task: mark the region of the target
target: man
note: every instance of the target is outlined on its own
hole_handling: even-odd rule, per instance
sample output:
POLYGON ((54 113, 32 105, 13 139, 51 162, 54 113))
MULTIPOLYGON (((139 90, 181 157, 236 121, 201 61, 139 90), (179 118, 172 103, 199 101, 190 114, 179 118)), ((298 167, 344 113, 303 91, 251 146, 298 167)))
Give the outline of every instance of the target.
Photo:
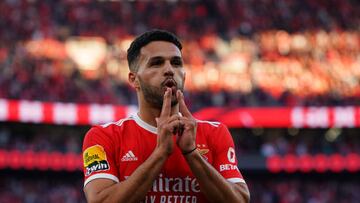
POLYGON ((88 202, 185 202, 249 202, 249 191, 237 167, 233 141, 229 132, 225 126, 219 123, 195 120, 185 105, 183 93, 185 76, 181 51, 182 46, 176 36, 166 31, 160 30, 154 30, 144 33, 135 39, 128 50, 128 60, 130 71, 128 78, 130 83, 136 90, 138 99, 139 112, 131 117, 90 129, 84 140, 83 151, 85 180, 84 189, 88 202))

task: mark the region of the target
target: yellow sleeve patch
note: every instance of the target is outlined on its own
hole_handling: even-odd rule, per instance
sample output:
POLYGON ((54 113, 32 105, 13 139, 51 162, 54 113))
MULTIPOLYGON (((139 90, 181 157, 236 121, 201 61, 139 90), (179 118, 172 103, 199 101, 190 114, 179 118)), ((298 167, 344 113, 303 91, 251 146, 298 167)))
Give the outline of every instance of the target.
POLYGON ((96 171, 107 170, 110 168, 106 157, 106 153, 103 147, 99 145, 95 145, 88 148, 83 152, 83 156, 84 166, 86 170, 85 176, 86 175, 87 176, 96 171))

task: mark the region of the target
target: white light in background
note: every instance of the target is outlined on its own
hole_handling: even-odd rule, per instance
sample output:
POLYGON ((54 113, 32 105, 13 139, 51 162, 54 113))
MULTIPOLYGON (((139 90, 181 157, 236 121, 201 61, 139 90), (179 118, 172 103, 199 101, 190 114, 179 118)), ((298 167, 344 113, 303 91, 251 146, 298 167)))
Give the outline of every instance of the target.
POLYGON ((213 84, 215 84, 219 82, 219 72, 215 66, 215 64, 211 62, 205 65, 206 75, 208 83, 213 84))
POLYGON ((292 136, 295 136, 299 134, 299 129, 297 128, 288 128, 288 134, 292 136))
POLYGON ((341 128, 330 128, 325 134, 325 139, 329 142, 333 142, 337 139, 340 134, 341 134, 342 130, 341 128))
POLYGON ((130 39, 121 39, 119 45, 120 49, 126 52, 127 52, 127 50, 130 46, 130 45, 133 40, 133 38, 128 38, 130 39))
POLYGON ((192 76, 192 82, 195 87, 201 89, 207 88, 207 84, 208 85, 206 80, 204 80, 204 73, 201 71, 197 71, 193 70, 191 74, 192 76))
POLYGON ((55 123, 58 124, 67 124, 72 125, 76 124, 77 118, 78 120, 77 111, 77 105, 76 105, 72 103, 64 103, 56 102, 55 104, 54 102, 54 107, 53 118, 55 123))
POLYGON ((20 121, 26 122, 30 122, 39 123, 43 120, 43 106, 41 102, 36 101, 32 101, 22 100, 19 104, 19 117, 20 121))
POLYGON ((97 37, 73 37, 66 41, 65 46, 67 52, 71 59, 73 59, 80 69, 86 71, 93 71, 97 70, 105 58, 107 49, 106 48, 106 44, 103 38, 97 37))
POLYGON ((2 121, 6 121, 8 118, 8 111, 9 107, 7 106, 9 106, 7 101, 6 100, 0 99, 0 120, 2 121))
POLYGON ((104 123, 113 122, 115 118, 115 111, 112 105, 103 105, 95 104, 91 104, 89 110, 89 120, 91 124, 99 124, 104 123))
POLYGON ((234 73, 244 73, 247 69, 247 62, 246 58, 243 54, 239 53, 235 53, 228 56, 227 57, 220 65, 221 70, 224 71, 234 73))
POLYGON ((299 51, 304 51, 306 50, 308 46, 308 42, 305 36, 300 34, 296 34, 293 36, 292 43, 292 48, 299 51))
POLYGON ((281 30, 276 32, 277 46, 278 51, 283 55, 287 55, 290 51, 290 47, 291 39, 289 33, 288 33, 285 31, 281 30))
POLYGON ((112 59, 110 60, 109 60, 106 67, 107 67, 107 71, 111 74, 113 75, 117 75, 119 71, 119 63, 116 59, 112 59))

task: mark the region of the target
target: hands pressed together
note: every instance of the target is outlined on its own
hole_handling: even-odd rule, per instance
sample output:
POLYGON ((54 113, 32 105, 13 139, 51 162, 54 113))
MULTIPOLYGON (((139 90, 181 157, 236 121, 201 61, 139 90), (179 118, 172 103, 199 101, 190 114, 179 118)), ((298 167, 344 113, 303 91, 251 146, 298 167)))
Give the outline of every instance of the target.
POLYGON ((156 120, 157 124, 157 131, 158 137, 157 144, 157 148, 167 155, 169 155, 173 152, 174 148, 174 141, 173 136, 176 136, 176 143, 182 152, 186 154, 196 149, 196 120, 195 120, 186 106, 184 99, 183 93, 179 90, 177 90, 176 95, 179 105, 179 111, 181 115, 177 113, 173 114, 172 115, 171 106, 172 88, 167 88, 164 95, 164 99, 162 109, 160 115, 156 120))

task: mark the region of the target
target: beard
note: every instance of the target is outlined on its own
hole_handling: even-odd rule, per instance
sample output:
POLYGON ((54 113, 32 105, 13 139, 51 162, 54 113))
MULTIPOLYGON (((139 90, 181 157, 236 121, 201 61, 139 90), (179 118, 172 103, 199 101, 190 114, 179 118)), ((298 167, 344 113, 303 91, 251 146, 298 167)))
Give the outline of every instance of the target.
MULTIPOLYGON (((161 110, 163 105, 164 93, 164 86, 159 86, 159 87, 151 85, 145 82, 139 77, 139 82, 145 101, 153 107, 161 110)), ((171 108, 172 107, 178 104, 178 99, 177 101, 176 93, 172 92, 171 104, 171 108)), ((184 88, 182 83, 181 85, 177 85, 177 89, 181 90, 182 92, 184 88)))

